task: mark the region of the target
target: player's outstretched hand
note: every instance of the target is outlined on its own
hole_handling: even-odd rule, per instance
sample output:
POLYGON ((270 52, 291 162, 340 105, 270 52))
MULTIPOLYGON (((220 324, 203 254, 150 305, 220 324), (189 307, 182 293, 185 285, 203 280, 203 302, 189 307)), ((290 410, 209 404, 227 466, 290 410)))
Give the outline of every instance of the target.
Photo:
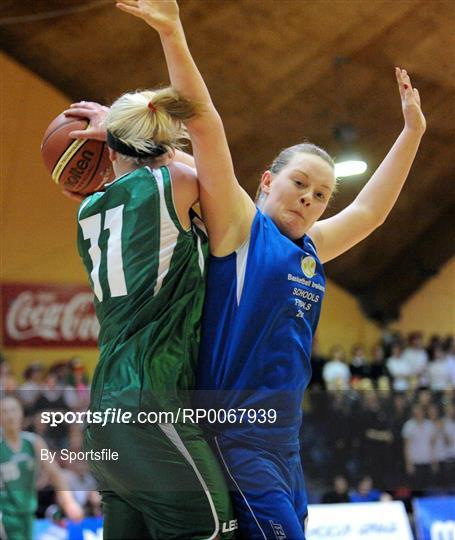
POLYGON ((179 9, 176 0, 118 0, 116 6, 121 10, 144 20, 160 34, 172 34, 179 22, 179 9))
POLYGON ((417 89, 412 87, 411 81, 406 71, 397 67, 396 66, 395 71, 401 98, 403 114, 406 128, 422 135, 425 131, 426 127, 426 120, 421 108, 421 101, 419 93, 417 89))
POLYGON ((64 508, 63 508, 66 515, 69 519, 75 522, 80 522, 84 517, 84 512, 81 506, 75 501, 70 501, 65 504, 64 508))
POLYGON ((89 119, 90 123, 86 130, 76 130, 69 133, 69 136, 73 138, 88 139, 93 139, 102 141, 106 141, 106 129, 104 123, 109 110, 109 108, 98 103, 82 101, 80 102, 71 104, 69 109, 65 110, 64 113, 67 116, 82 117, 89 119))

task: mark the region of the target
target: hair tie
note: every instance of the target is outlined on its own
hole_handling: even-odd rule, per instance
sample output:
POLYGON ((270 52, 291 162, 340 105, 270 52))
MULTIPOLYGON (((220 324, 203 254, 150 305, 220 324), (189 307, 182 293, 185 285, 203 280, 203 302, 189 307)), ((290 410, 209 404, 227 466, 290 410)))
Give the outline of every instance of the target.
POLYGON ((157 111, 156 107, 153 104, 151 100, 150 100, 147 105, 148 108, 154 113, 158 112, 157 111))

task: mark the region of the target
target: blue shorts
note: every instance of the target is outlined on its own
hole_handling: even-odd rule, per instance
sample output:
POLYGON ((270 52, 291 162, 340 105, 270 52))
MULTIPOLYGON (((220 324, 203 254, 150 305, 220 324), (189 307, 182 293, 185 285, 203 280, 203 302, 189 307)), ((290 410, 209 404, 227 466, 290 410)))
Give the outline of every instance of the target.
POLYGON ((219 435, 214 438, 214 448, 224 468, 230 487, 239 526, 239 537, 251 540, 305 540, 304 525, 307 514, 307 499, 299 451, 267 450, 263 448, 244 445, 237 441, 219 435))

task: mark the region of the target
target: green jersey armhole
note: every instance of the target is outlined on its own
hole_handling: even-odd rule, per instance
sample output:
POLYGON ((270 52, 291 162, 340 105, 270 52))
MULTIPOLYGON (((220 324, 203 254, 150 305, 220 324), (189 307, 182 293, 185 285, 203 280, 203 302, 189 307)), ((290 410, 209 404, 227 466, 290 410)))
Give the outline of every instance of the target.
POLYGON ((170 170, 165 166, 160 168, 163 177, 164 193, 166 206, 168 210, 170 216, 175 225, 181 233, 186 234, 191 234, 192 230, 191 226, 187 229, 184 228, 180 221, 174 204, 173 187, 170 170))

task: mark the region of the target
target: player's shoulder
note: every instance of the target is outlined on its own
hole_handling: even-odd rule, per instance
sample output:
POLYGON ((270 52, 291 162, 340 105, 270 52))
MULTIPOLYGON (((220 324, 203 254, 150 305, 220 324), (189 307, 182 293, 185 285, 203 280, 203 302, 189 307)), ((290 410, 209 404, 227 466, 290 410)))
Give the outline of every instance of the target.
POLYGON ((78 211, 78 219, 80 219, 88 213, 90 212, 90 208, 101 198, 104 192, 104 191, 100 192, 97 192, 89 195, 84 199, 81 202, 78 211))
POLYGON ((178 175, 178 176, 187 177, 191 178, 196 177, 196 170, 188 165, 184 163, 176 161, 173 161, 164 167, 161 167, 168 170, 173 176, 178 175))

